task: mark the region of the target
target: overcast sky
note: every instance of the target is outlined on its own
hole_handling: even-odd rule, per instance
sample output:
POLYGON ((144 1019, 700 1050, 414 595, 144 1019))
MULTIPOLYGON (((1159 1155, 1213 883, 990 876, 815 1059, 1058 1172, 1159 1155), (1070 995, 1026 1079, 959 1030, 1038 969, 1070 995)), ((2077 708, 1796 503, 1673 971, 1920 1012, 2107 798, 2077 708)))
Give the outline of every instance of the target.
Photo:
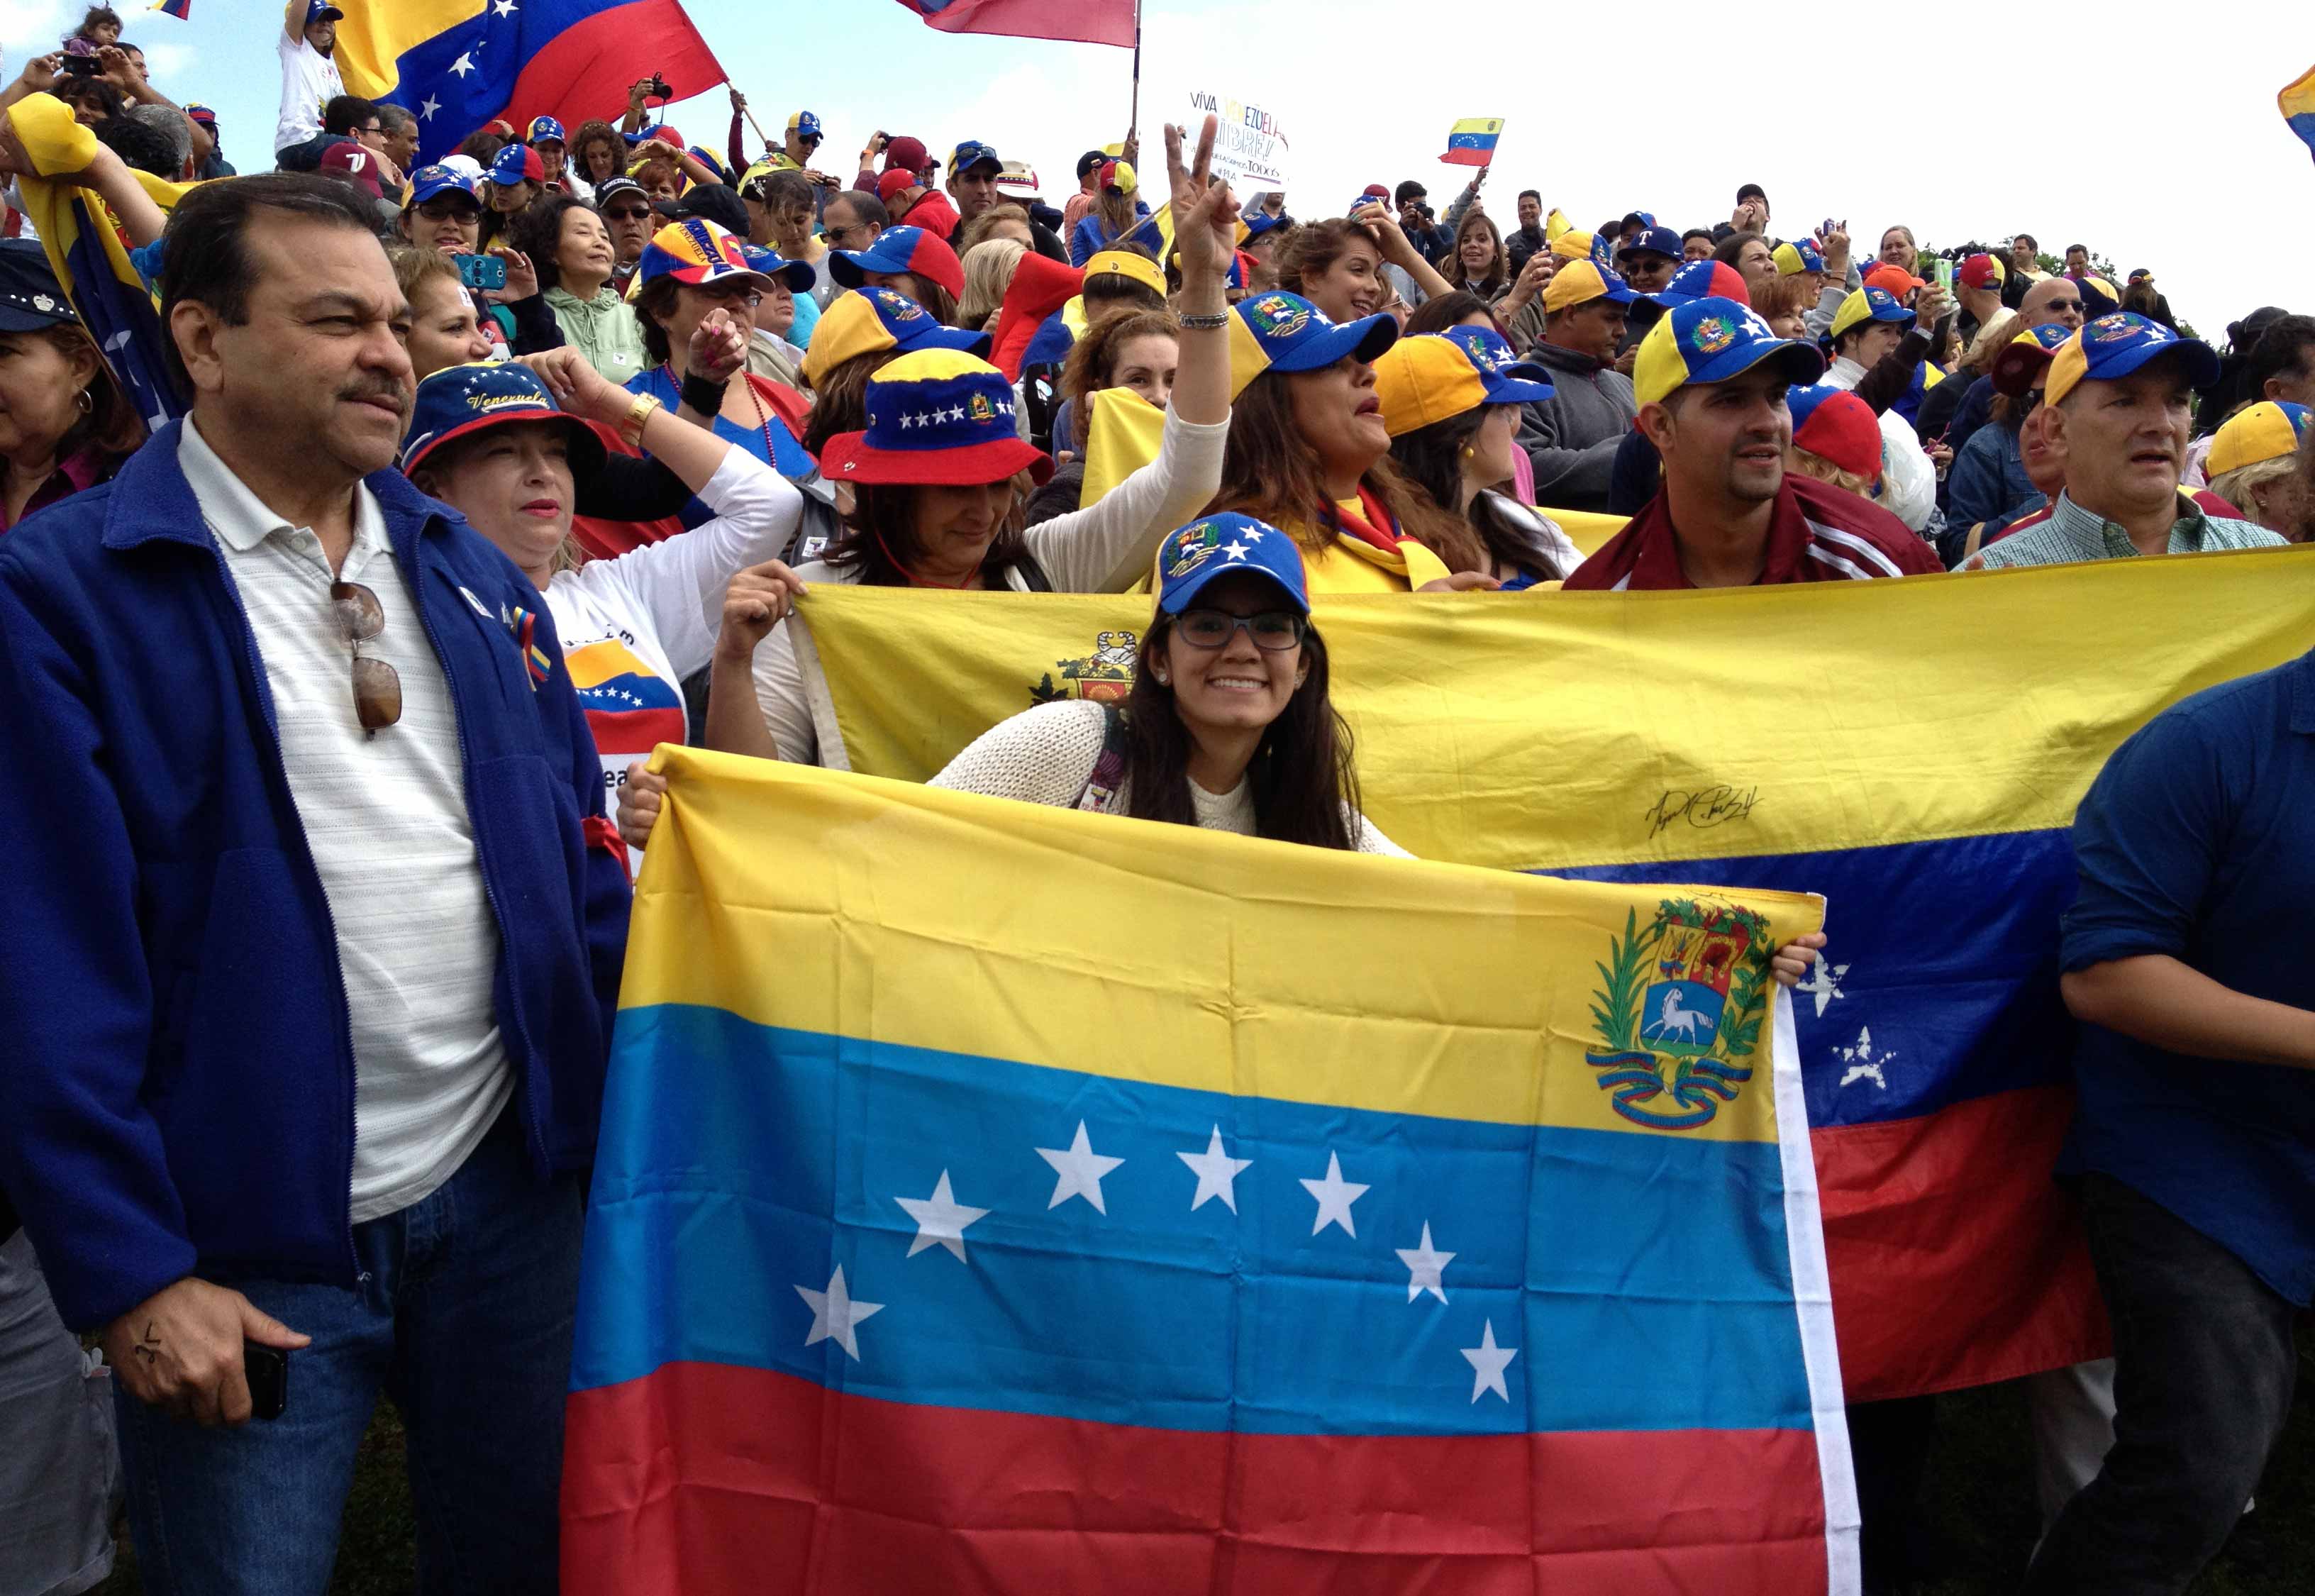
MULTIPOLYGON (((1146 0, 1142 114, 1153 200, 1163 185, 1158 122, 1186 120, 1188 92, 1202 89, 1274 110, 1291 146, 1290 208, 1305 217, 1337 214, 1365 183, 1419 177, 1442 202, 1465 174, 1437 161, 1451 122, 1471 115, 1505 118, 1489 209, 1508 220, 1517 191, 1534 186, 1582 226, 1639 208, 1675 228, 1725 219, 1740 182, 1768 190, 1778 234, 1805 234, 1827 215, 1846 218, 1867 253, 1886 224, 1906 222, 1927 244, 2033 231, 2048 250, 2083 241, 2124 270, 2151 266, 2177 313, 2221 342, 2225 324, 2257 304, 2315 305, 2315 161, 2282 123, 2274 93, 2315 58, 2315 31, 2289 59, 2267 54, 2276 12, 2231 0, 2115 23, 2072 68, 2027 43, 1965 39, 1944 22, 1894 9, 1850 8, 1837 29, 1847 67, 1822 55, 1832 38, 1796 16, 1786 46, 1734 50, 1725 13, 1681 0, 1636 12, 1621 6, 1424 9, 1399 0, 1146 0)), ((920 136, 937 155, 971 137, 1036 165, 1055 204, 1072 190, 1075 156, 1124 133, 1131 56, 1119 49, 936 33, 893 0, 824 0, 820 5, 688 0, 687 9, 775 136, 793 109, 812 108, 829 129, 821 166, 843 167, 874 128, 920 136)), ((247 171, 264 164, 278 106, 274 0, 196 0, 188 23, 116 0, 166 93, 219 110, 228 156, 247 171)), ((0 34, 12 75, 27 53, 54 45, 82 7, 55 0, 0 0, 0 34)), ((729 112, 721 92, 671 111, 687 137, 721 149, 729 112)))

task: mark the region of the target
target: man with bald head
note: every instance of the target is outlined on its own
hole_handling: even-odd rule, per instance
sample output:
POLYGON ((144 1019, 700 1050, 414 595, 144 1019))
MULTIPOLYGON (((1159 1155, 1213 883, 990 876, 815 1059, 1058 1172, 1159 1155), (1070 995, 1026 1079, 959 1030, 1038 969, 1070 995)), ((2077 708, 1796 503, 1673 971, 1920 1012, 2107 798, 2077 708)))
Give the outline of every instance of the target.
MULTIPOLYGON (((2018 332, 2046 324, 2074 330, 2083 325, 2085 307, 2080 284, 2075 279, 2052 275, 2032 284, 2017 306, 2022 324, 2018 332)), ((1979 377, 1962 396, 1945 431, 1946 442, 1958 454, 1973 434, 1989 421, 1994 391, 1990 375, 1979 377)), ((1933 425, 1934 411, 1924 413, 1924 426, 1933 425)))

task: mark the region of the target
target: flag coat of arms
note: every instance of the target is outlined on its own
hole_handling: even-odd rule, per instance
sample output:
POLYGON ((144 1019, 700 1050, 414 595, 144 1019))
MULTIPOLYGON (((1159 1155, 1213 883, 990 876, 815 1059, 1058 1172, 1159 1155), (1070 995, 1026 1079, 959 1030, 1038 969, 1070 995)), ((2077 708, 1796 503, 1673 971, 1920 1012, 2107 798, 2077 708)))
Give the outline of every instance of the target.
MULTIPOLYGON (((2071 1024, 2057 994, 2058 918, 2074 890, 2068 831, 2076 803, 2115 746, 2163 707, 2195 690, 2295 659, 2315 634, 2315 594, 2301 549, 2280 549, 1879 582, 1698 592, 1320 598, 1337 704, 1353 727, 1366 811, 1385 833, 1422 857, 1635 883, 1695 882, 1814 891, 1829 900, 1830 955, 1796 994, 1796 1032, 1818 1168, 1843 1373, 1854 1401, 1985 1384, 2105 1355, 2111 1342, 2075 1217, 2050 1174, 2071 1114, 2071 1024)), ((942 606, 878 590, 815 590, 797 634, 823 758, 869 773, 923 781, 988 726, 1049 693, 1096 696, 1057 669, 1108 633, 1138 639, 1149 622, 1146 598, 981 595, 942 606)), ((1683 988, 1682 1010, 1708 1011, 1710 999, 1683 988)))
POLYGON ((1449 135, 1447 149, 1441 158, 1443 163, 1484 167, 1492 164, 1503 123, 1501 118, 1462 119, 1455 123, 1449 135))
POLYGON ((567 1429, 563 1584, 572 1592, 1292 1592, 1702 1590, 1770 1596, 1856 1588, 1855 1509, 1788 1005, 1767 977, 1770 949, 1820 923, 1814 898, 1590 883, 1313 849, 782 765, 663 749, 673 784, 640 883, 590 1208, 567 1429))

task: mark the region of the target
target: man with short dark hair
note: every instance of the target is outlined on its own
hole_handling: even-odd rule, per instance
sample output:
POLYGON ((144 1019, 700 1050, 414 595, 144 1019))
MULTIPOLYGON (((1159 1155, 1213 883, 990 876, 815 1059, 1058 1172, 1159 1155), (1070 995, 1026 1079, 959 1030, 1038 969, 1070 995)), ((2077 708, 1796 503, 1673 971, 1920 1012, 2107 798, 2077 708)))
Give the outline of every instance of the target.
POLYGON ((1002 199, 997 182, 1003 171, 1003 162, 994 146, 979 140, 965 140, 953 146, 945 188, 954 205, 960 226, 971 222, 1002 199))
POLYGON ((2270 323, 2252 346, 2247 366, 2246 396, 2253 401, 2265 400, 2315 406, 2315 316, 2291 314, 2270 323))
POLYGON ((612 239, 616 262, 611 285, 624 293, 659 223, 647 192, 633 179, 621 174, 604 181, 596 190, 595 201, 612 239))
POLYGON ((628 905, 623 852, 603 815, 602 771, 545 603, 506 558, 393 469, 412 400, 407 303, 351 190, 318 176, 272 174, 195 187, 173 211, 163 288, 168 363, 191 412, 160 430, 116 477, 18 525, 0 550, 0 753, 42 771, 18 817, 49 842, 11 881, 14 935, 1 951, 0 1168, 70 1328, 97 1334, 112 1367, 139 1561, 180 1592, 318 1592, 327 1586, 354 1455, 383 1388, 407 1423, 422 1566, 463 1590, 550 1592, 556 1589, 558 1473, 583 1211, 628 905), (287 1394, 284 1422, 246 1423, 268 1385, 287 1394))
POLYGON ((1515 281, 1530 259, 1548 246, 1542 226, 1544 213, 1539 191, 1521 190, 1516 200, 1517 227, 1504 235, 1512 277, 1515 281))
POLYGON ((421 131, 417 119, 404 106, 379 102, 374 108, 381 133, 379 142, 375 147, 396 173, 405 177, 412 171, 421 140, 421 131))
POLYGON ((1566 581, 1567 590, 1705 588, 1900 576, 1941 571, 1932 551, 1894 518, 1855 494, 1784 469, 1791 436, 1787 386, 1813 382, 1823 368, 1815 350, 1796 341, 1778 340, 1760 315, 1729 299, 1707 297, 1671 309, 1643 341, 1635 368, 1638 428, 1663 457, 1663 481, 1655 497, 1566 581))
POLYGON ((309 139, 278 153, 277 161, 279 170, 306 172, 317 170, 323 155, 335 144, 349 141, 363 144, 366 148, 381 137, 381 127, 375 104, 361 96, 341 93, 332 98, 323 108, 320 130, 309 139))

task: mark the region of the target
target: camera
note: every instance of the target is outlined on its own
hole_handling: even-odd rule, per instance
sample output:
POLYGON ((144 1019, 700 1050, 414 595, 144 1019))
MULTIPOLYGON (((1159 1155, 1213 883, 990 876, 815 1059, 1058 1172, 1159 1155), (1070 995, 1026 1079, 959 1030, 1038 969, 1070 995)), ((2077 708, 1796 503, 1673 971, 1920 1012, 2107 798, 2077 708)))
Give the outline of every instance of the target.
POLYGON ((655 72, 645 84, 646 96, 667 100, 673 98, 671 88, 662 75, 655 72))

